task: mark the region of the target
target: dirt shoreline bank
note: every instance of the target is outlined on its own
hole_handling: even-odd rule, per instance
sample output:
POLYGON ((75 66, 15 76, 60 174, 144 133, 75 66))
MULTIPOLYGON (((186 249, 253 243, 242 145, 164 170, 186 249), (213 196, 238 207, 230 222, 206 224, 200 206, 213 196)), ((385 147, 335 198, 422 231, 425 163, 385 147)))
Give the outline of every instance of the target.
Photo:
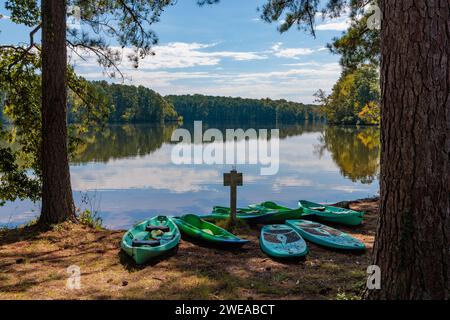
POLYGON ((200 246, 182 239, 177 251, 164 259, 143 267, 136 266, 120 249, 120 241, 123 231, 99 230, 71 223, 59 225, 48 231, 42 232, 33 227, 0 231, 0 299, 351 299, 359 297, 365 285, 367 267, 370 263, 378 213, 378 199, 365 199, 348 203, 350 208, 367 212, 363 225, 356 227, 335 226, 363 241, 367 247, 367 252, 358 255, 331 251, 309 243, 310 253, 306 260, 292 263, 273 261, 260 251, 258 239, 259 233, 257 227, 239 235, 252 241, 240 251, 226 251, 200 246), (72 265, 79 266, 81 271, 81 290, 71 290, 66 287, 68 277, 67 268, 72 265))

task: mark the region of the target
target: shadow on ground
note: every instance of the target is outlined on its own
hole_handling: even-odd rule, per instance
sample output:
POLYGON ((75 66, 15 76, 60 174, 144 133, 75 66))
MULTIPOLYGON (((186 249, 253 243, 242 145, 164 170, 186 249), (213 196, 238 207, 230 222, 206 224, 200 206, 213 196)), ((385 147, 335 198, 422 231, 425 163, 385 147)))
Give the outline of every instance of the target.
POLYGON ((0 299, 226 299, 319 299, 356 298, 361 293, 365 283, 366 269, 370 262, 370 257, 376 226, 378 202, 373 200, 351 204, 351 208, 367 211, 364 225, 356 227, 338 227, 366 243, 368 251, 361 255, 330 251, 309 243, 310 253, 305 261, 292 261, 288 263, 273 260, 264 255, 259 248, 258 229, 249 229, 238 235, 251 241, 240 250, 226 250, 200 245, 183 239, 178 248, 148 265, 138 266, 127 255, 120 251, 120 241, 123 231, 96 230, 72 223, 66 223, 47 230, 28 228, 0 231, 0 299), (66 268, 73 265, 79 266, 81 271, 81 290, 70 290, 65 286, 70 276, 66 268))

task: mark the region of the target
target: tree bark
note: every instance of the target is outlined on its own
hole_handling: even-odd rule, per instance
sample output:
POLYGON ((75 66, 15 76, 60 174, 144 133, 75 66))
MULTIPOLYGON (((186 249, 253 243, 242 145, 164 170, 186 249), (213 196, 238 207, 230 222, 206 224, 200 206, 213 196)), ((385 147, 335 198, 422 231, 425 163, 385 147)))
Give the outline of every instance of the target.
POLYGON ((381 167, 381 208, 374 253, 374 264, 381 268, 381 290, 370 291, 368 297, 374 299, 450 299, 449 263, 450 259, 450 1, 434 0, 421 1, 409 0, 382 0, 380 4, 383 15, 381 38, 382 46, 381 80, 382 84, 382 144, 381 167))
POLYGON ((66 0, 41 0, 42 28, 42 161, 42 210, 39 222, 46 224, 53 224, 76 218, 70 179, 67 132, 67 60, 66 37, 66 0))

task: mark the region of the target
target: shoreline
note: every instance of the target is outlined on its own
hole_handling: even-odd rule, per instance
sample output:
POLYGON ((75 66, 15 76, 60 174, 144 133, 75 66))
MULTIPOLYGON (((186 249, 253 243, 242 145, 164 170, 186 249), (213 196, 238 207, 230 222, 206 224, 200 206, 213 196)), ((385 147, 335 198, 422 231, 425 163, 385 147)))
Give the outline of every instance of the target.
POLYGON ((72 223, 57 225, 47 231, 40 231, 34 226, 0 231, 0 299, 225 299, 358 299, 365 287, 366 269, 370 262, 378 214, 378 198, 372 198, 346 202, 352 209, 367 211, 363 225, 355 227, 346 227, 330 225, 346 232, 363 241, 367 247, 366 252, 358 255, 333 251, 308 243, 310 253, 306 260, 287 263, 272 260, 261 252, 258 240, 259 232, 257 227, 238 231, 237 235, 248 239, 252 242, 241 250, 225 251, 192 243, 184 239, 180 243, 178 250, 165 257, 146 266, 136 266, 131 259, 120 250, 120 241, 124 230, 96 230, 86 226, 72 223), (74 265, 79 266, 81 273, 81 290, 71 290, 66 287, 68 277, 67 268, 74 265))

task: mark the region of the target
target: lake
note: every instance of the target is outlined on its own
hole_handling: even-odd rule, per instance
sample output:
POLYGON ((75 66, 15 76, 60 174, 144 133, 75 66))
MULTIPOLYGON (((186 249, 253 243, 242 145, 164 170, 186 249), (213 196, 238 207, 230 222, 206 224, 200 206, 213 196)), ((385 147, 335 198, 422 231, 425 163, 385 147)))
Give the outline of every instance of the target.
MULTIPOLYGON (((232 165, 211 165, 201 164, 177 165, 172 162, 172 151, 176 143, 170 141, 172 134, 179 125, 110 125, 100 132, 91 133, 86 138, 87 143, 80 148, 79 153, 71 162, 71 174, 75 200, 78 207, 98 211, 105 227, 116 229, 128 228, 136 222, 158 214, 169 215, 178 215, 186 213, 208 214, 214 205, 229 205, 229 188, 223 186, 223 173, 231 170, 232 165)), ((279 170, 276 175, 264 176, 260 174, 260 165, 237 165, 237 170, 244 173, 244 186, 238 188, 238 207, 269 200, 295 208, 298 200, 303 199, 327 203, 370 197, 378 194, 379 184, 380 131, 375 127, 331 127, 321 123, 304 123, 285 125, 237 124, 209 123, 203 125, 203 129, 216 128, 223 131, 227 128, 279 129, 279 170)), ((34 219, 39 213, 39 205, 26 201, 17 201, 0 208, 0 225, 16 226, 34 219)), ((193 134, 193 122, 181 125, 193 134)))

